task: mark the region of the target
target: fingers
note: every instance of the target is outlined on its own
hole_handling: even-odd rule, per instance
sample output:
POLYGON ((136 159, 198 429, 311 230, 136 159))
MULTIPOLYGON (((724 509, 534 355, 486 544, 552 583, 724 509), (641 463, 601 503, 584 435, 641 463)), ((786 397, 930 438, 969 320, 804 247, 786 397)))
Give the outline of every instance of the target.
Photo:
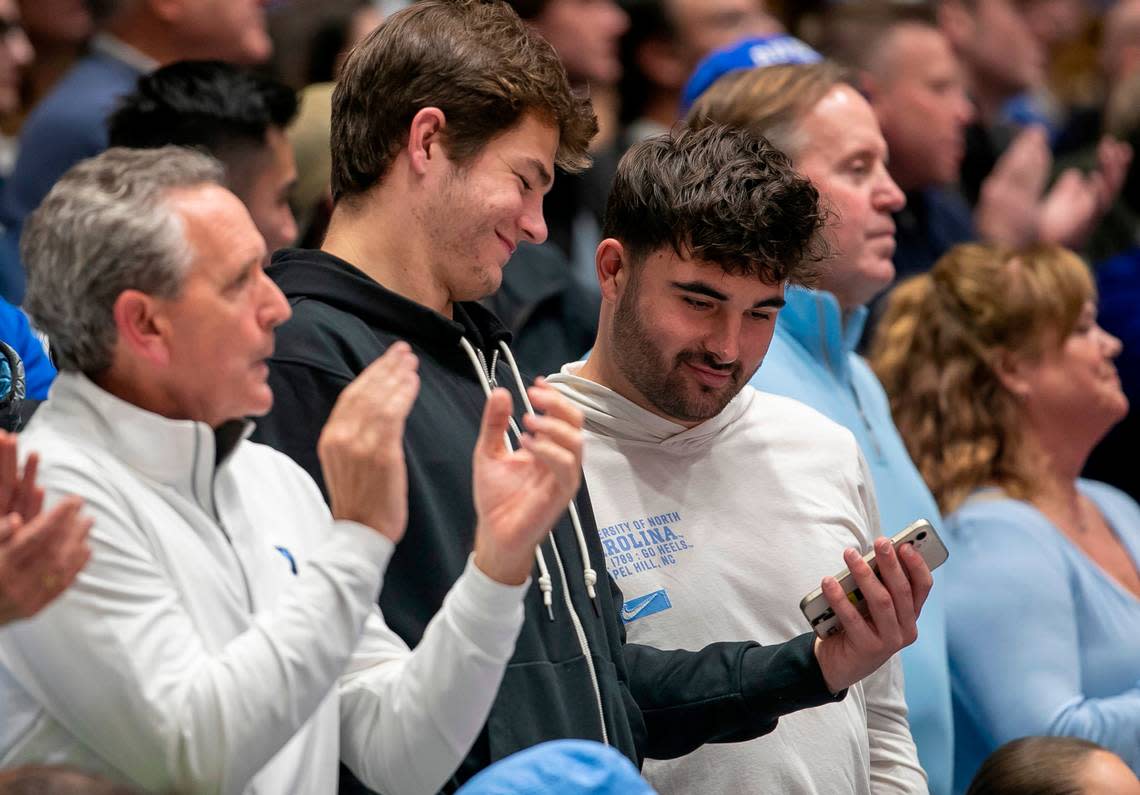
POLYGON ((498 458, 507 453, 506 438, 513 409, 513 404, 510 393, 505 389, 500 387, 493 390, 485 403, 478 437, 475 448, 476 457, 498 458))
POLYGON ((31 452, 25 462, 14 509, 18 511, 25 520, 30 520, 39 514, 42 509, 44 490, 36 485, 39 461, 39 455, 31 452))
MULTIPOLYGON (((825 577, 821 582, 821 589, 828 604, 851 642, 862 647, 872 640, 871 628, 867 622, 854 606, 838 582, 834 577, 825 577)), ((848 552, 852 555, 853 559, 861 560, 855 550, 848 550, 843 554, 850 570, 853 564, 848 558, 848 552)))
POLYGON ((1038 195, 1045 184, 1051 162, 1045 130, 1038 126, 1031 126, 1018 135, 997 162, 993 171, 999 178, 1013 181, 1028 190, 1035 190, 1038 195))
POLYGON ((0 513, 6 513, 10 511, 13 497, 18 488, 18 474, 17 445, 15 436, 6 432, 0 432, 0 513))
POLYGON ((418 391, 418 360, 406 342, 399 341, 389 346, 385 353, 363 370, 346 390, 352 396, 366 396, 371 400, 391 403, 393 412, 397 413, 405 403, 410 411, 410 405, 418 391))
POLYGON ((536 381, 534 385, 528 389, 528 394, 534 407, 548 416, 557 418, 576 428, 581 428, 584 423, 584 415, 572 402, 552 387, 548 385, 545 379, 540 377, 536 381))
POLYGON ((899 628, 903 645, 909 645, 917 638, 917 617, 911 583, 904 571, 897 552, 887 538, 878 538, 875 543, 876 559, 879 577, 889 595, 894 616, 899 628))
POLYGON ((905 570, 910 583, 915 614, 919 614, 933 586, 933 576, 929 568, 919 552, 912 545, 906 544, 899 551, 899 557, 905 570))
POLYGON ((83 504, 82 499, 72 496, 62 500, 49 511, 28 522, 19 521, 17 514, 9 514, 9 522, 16 520, 20 526, 14 530, 9 549, 9 556, 16 564, 32 566, 37 558, 55 556, 63 546, 86 539, 86 523, 79 519, 79 512, 83 504))
POLYGON ((11 537, 0 555, 0 590, 0 621, 30 617, 58 596, 71 585, 89 559, 91 552, 87 539, 94 520, 78 515, 83 501, 72 496, 62 501, 47 512, 26 523, 13 513, 5 519, 14 529, 11 537))
POLYGON ((523 417, 524 426, 531 436, 537 439, 550 441, 569 452, 578 461, 581 457, 583 445, 581 428, 568 422, 549 415, 527 415, 523 417))
POLYGON ((521 447, 533 455, 554 477, 560 486, 565 498, 569 499, 578 488, 580 475, 580 458, 575 452, 550 439, 525 435, 521 439, 521 447))

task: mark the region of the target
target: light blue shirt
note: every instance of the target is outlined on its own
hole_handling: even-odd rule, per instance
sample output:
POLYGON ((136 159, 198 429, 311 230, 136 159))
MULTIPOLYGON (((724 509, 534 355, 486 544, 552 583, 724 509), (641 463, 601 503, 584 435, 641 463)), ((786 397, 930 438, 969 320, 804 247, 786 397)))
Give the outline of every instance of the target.
MULTIPOLYGON (((943 578, 948 608, 948 630, 956 732, 955 780, 961 793, 984 758, 1002 743, 1021 736, 1052 734, 1082 737, 1112 750, 1140 774, 1140 600, 1112 579, 1029 503, 1004 497, 997 490, 979 493, 946 519, 950 558, 943 578)), ((1129 496, 1101 482, 1079 481, 1079 489, 1096 504, 1136 564, 1140 559, 1140 508, 1129 496)))
MULTIPOLYGON (((786 292, 787 305, 781 310, 770 350, 751 384, 757 389, 798 399, 852 431, 871 470, 884 534, 893 535, 918 518, 927 518, 940 531, 940 516, 936 502, 910 458, 894 424, 883 388, 864 360, 854 352, 866 319, 866 308, 855 310, 844 320, 836 299, 830 293, 791 287, 786 292)), ((919 619, 919 640, 902 653, 911 731, 933 795, 948 795, 952 791, 953 733, 949 674, 946 646, 945 588, 936 574, 936 583, 919 619)))

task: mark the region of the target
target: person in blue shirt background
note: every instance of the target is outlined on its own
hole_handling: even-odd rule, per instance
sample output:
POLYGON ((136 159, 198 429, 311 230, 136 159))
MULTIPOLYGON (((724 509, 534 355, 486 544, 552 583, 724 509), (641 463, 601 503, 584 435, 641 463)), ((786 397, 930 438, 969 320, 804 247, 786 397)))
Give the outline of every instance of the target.
POLYGON ((894 416, 911 453, 944 512, 950 560, 943 572, 955 722, 955 789, 960 793, 983 759, 1003 742, 1029 735, 1066 735, 1092 740, 1120 757, 1136 772, 1140 767, 1140 505, 1108 484, 1078 478, 1091 449, 1129 410, 1113 360, 1121 351, 1120 341, 1097 325, 1094 282, 1081 258, 1059 247, 1042 245, 1021 249, 971 244, 953 248, 928 274, 904 283, 892 294, 872 348, 872 362, 890 397, 894 416))
POLYGON ((26 381, 26 397, 36 400, 46 399, 49 388, 56 375, 56 370, 45 351, 44 346, 31 328, 28 318, 21 309, 0 298, 0 340, 6 343, 16 351, 23 363, 26 381))

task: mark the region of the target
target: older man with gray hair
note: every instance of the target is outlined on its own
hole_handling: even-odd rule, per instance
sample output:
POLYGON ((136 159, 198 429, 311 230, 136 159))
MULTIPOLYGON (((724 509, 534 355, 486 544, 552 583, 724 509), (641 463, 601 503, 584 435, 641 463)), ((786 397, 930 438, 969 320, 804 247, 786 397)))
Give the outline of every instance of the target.
POLYGON ((44 454, 41 476, 49 505, 75 493, 93 520, 91 561, 74 586, 38 617, 0 629, 0 767, 34 763, 70 763, 149 790, 196 792, 332 793, 340 758, 369 786, 386 792, 429 793, 443 788, 484 724, 523 619, 522 598, 529 584, 507 586, 482 572, 507 570, 503 560, 528 559, 579 485, 581 416, 548 387, 534 387, 531 397, 548 412, 519 453, 504 447, 511 400, 501 390, 489 401, 473 465, 478 520, 472 557, 414 653, 388 628, 374 605, 388 560, 406 528, 407 502, 403 425, 418 391, 417 361, 407 344, 396 344, 343 391, 320 437, 319 452, 332 512, 308 475, 280 453, 246 440, 251 425, 242 418, 267 412, 273 401, 265 360, 273 351, 274 329, 291 314, 285 298, 263 272, 266 249, 241 201, 220 185, 222 166, 205 155, 170 147, 144 151, 112 149, 69 170, 29 220, 22 247, 30 272, 28 308, 51 338, 62 371, 50 397, 26 430, 27 443, 44 454))

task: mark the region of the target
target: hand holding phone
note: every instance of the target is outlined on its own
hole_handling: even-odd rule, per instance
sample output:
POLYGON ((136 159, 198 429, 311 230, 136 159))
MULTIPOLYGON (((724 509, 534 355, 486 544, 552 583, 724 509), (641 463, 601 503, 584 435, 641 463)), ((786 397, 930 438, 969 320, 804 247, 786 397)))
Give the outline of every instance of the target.
MULTIPOLYGON (((903 545, 911 545, 921 556, 931 572, 948 559, 948 551, 932 525, 924 518, 913 523, 891 538, 890 542, 896 551, 903 545)), ((842 628, 834 610, 829 606, 821 588, 817 588, 801 600, 800 609, 817 635, 822 639, 839 632, 842 628)), ((865 597, 855 582, 849 569, 845 569, 834 576, 847 595, 848 599, 865 619, 869 615, 865 597)), ((875 552, 871 551, 861 557, 877 575, 878 569, 875 559, 875 552)))
MULTIPOLYGON (((843 629, 816 639, 814 651, 827 685, 835 693, 859 681, 875 671, 894 654, 917 639, 917 618, 933 583, 929 568, 913 544, 900 543, 899 550, 885 538, 876 539, 873 558, 869 561, 854 549, 848 549, 843 555, 849 569, 838 577, 824 578, 819 589, 836 622, 843 629), (846 575, 851 579, 851 590, 845 590, 839 580, 846 575), (860 596, 865 604, 865 613, 855 606, 860 596)), ((805 609, 812 603, 814 594, 809 594, 801 604, 805 609)), ((914 529, 915 535, 923 530, 914 529)))

